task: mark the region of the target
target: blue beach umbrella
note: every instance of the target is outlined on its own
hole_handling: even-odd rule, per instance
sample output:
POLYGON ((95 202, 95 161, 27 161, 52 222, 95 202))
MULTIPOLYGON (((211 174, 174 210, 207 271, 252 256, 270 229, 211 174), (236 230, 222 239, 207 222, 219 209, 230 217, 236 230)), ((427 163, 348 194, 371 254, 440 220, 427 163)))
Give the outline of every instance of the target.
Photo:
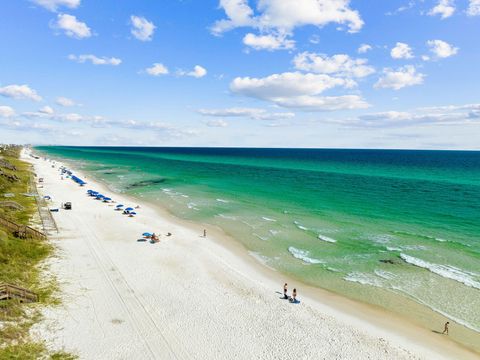
POLYGON ((146 232, 142 234, 145 238, 146 237, 153 235, 150 233, 146 232))
POLYGON ((120 204, 116 206, 116 208, 120 208, 124 206, 123 204, 120 204))
POLYGON ((138 214, 135 212, 129 212, 130 217, 131 216, 136 215, 138 214))
POLYGON ((135 210, 131 207, 129 207, 124 210, 126 211, 130 211, 135 210))

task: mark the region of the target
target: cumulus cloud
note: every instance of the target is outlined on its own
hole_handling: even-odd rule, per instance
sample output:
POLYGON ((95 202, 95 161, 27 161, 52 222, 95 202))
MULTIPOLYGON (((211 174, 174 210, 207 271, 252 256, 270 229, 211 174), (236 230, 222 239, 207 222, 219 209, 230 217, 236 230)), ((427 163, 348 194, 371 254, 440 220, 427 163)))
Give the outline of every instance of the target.
POLYGON ((279 106, 290 108, 297 108, 309 111, 325 111, 345 109, 364 108, 369 106, 360 96, 354 95, 331 97, 324 97, 318 96, 324 91, 336 87, 351 88, 356 86, 356 82, 350 79, 346 79, 334 77, 324 74, 315 74, 309 73, 305 74, 298 72, 286 72, 288 73, 275 74, 262 78, 238 77, 231 82, 230 86, 231 92, 258 99, 272 102, 279 106))
POLYGON ((57 104, 64 107, 70 107, 76 105, 75 101, 74 101, 71 99, 64 97, 57 97, 56 101, 56 105, 57 104))
POLYGON ((415 67, 411 65, 407 65, 396 70, 394 70, 386 67, 383 71, 383 75, 377 82, 374 86, 376 88, 391 88, 397 90, 410 86, 422 84, 424 80, 425 75, 417 72, 415 67))
POLYGON ((273 120, 288 119, 292 118, 296 115, 291 112, 268 112, 267 110, 258 108, 228 108, 224 109, 199 109, 198 113, 205 116, 222 117, 243 117, 252 119, 257 120, 273 120))
POLYGON ((353 77, 360 78, 365 77, 375 72, 375 69, 367 64, 369 60, 363 59, 353 59, 348 56, 350 55, 343 54, 339 54, 329 57, 324 54, 320 54, 304 52, 295 56, 293 61, 296 69, 311 72, 322 74, 335 74, 339 76, 353 77))
POLYGON ((156 76, 165 75, 169 73, 169 71, 167 67, 160 63, 154 63, 152 66, 146 69, 145 70, 146 73, 152 76, 156 76))
POLYGON ((87 24, 78 20, 75 16, 67 14, 58 14, 57 21, 53 23, 52 27, 58 29, 63 30, 66 35, 73 38, 80 39, 91 37, 92 35, 91 29, 87 25, 87 24))
POLYGON ((446 42, 441 40, 428 40, 427 44, 430 50, 434 55, 435 57, 440 58, 446 58, 454 55, 458 53, 458 48, 457 48, 446 42))
POLYGON ((397 59, 409 59, 413 58, 413 54, 412 50, 409 45, 405 43, 397 42, 395 47, 391 49, 390 53, 392 58, 397 59))
POLYGON ((467 15, 472 16, 479 16, 480 14, 480 0, 470 0, 468 9, 467 10, 467 15))
POLYGON ((372 46, 368 44, 361 44, 357 51, 360 54, 366 53, 367 52, 371 50, 372 50, 372 46))
POLYGON ((77 8, 80 4, 80 0, 30 0, 34 3, 45 8, 50 11, 55 12, 56 12, 58 8, 63 6, 68 8, 73 9, 77 8))
POLYGON ((228 125, 229 124, 225 121, 221 119, 214 119, 206 122, 205 125, 209 127, 227 127, 228 125))
POLYGON ((8 106, 0 106, 0 117, 9 118, 15 116, 15 110, 12 108, 8 106))
POLYGON ((41 101, 42 99, 35 90, 31 89, 28 85, 18 85, 14 84, 3 87, 0 87, 0 95, 11 98, 16 99, 27 99, 35 101, 41 101))
POLYGON ((257 49, 275 50, 293 47, 293 41, 287 38, 292 35, 295 28, 310 25, 321 27, 331 24, 345 25, 349 32, 357 32, 362 28, 363 22, 358 11, 350 9, 349 0, 261 0, 256 4, 257 15, 247 0, 220 0, 219 6, 224 10, 227 18, 215 22, 211 29, 213 35, 220 35, 225 32, 240 27, 250 27, 260 30, 262 34, 258 35, 251 34, 244 38, 244 43, 247 42, 257 49))
POLYGON ((72 54, 68 56, 68 59, 80 63, 90 62, 95 65, 109 65, 116 66, 121 64, 122 60, 118 58, 110 57, 112 58, 104 57, 98 57, 92 54, 76 55, 72 54))
POLYGON ((45 106, 39 109, 40 114, 41 113, 48 114, 50 115, 54 113, 54 111, 52 107, 48 106, 45 106))
POLYGON ((252 33, 249 33, 244 36, 243 41, 244 44, 256 50, 266 50, 270 51, 284 49, 293 49, 295 46, 295 41, 287 38, 285 35, 272 34, 260 35, 256 35, 252 33))
POLYGON ((439 0, 437 5, 430 10, 428 14, 428 15, 433 16, 440 15, 441 19, 445 19, 453 15, 456 9, 455 7, 454 0, 439 0))
POLYGON ((179 76, 189 76, 197 78, 201 78, 205 76, 207 74, 207 70, 203 67, 199 65, 196 65, 192 71, 190 71, 178 70, 177 73, 179 76))
POLYGON ((143 17, 132 15, 130 19, 132 27, 131 30, 131 34, 136 38, 141 41, 151 41, 156 27, 154 24, 143 17))

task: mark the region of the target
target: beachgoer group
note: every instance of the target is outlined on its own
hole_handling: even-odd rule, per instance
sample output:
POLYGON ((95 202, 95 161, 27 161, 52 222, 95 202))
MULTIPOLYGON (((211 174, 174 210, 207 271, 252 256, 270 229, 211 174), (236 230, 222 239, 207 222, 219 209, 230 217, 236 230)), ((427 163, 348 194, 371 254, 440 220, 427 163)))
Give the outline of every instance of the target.
POLYGON ((284 299, 288 299, 290 303, 295 303, 297 302, 296 298, 297 294, 297 292, 296 288, 293 289, 292 294, 291 296, 288 296, 288 285, 286 282, 283 287, 283 297, 284 299))

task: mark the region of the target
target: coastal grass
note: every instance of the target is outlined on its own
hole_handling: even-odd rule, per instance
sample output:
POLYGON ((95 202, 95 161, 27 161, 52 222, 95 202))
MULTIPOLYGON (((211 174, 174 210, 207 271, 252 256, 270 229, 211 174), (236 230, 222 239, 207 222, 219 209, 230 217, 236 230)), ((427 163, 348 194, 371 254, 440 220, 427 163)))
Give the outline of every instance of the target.
MULTIPOLYGON (((67 353, 49 351, 43 342, 35 341, 30 336, 30 328, 41 319, 41 310, 43 306, 57 304, 58 300, 55 296, 57 285, 54 278, 46 278, 43 271, 42 264, 47 258, 53 254, 54 248, 47 240, 17 238, 7 229, 0 226, 0 283, 7 283, 22 287, 33 291, 39 295, 39 302, 30 304, 22 303, 15 299, 0 301, 0 359, 74 359, 75 356, 67 353)), ((29 165, 19 159, 21 147, 15 146, 0 146, 0 217, 22 225, 30 225, 37 211, 35 198, 29 194, 31 177, 34 176, 29 165)))

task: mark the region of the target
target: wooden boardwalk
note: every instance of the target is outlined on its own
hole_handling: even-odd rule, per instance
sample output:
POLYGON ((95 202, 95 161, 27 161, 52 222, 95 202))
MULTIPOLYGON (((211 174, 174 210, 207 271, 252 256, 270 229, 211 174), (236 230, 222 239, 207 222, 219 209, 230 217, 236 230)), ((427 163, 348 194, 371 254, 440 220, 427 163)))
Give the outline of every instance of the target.
POLYGON ((7 219, 0 217, 0 225, 8 230, 16 237, 24 239, 39 239, 43 240, 47 238, 45 234, 26 225, 21 225, 7 219))
POLYGON ((5 284, 0 284, 0 300, 6 300, 17 299, 21 302, 27 302, 29 303, 34 302, 38 302, 39 298, 37 294, 27 289, 13 285, 3 283, 5 284))

